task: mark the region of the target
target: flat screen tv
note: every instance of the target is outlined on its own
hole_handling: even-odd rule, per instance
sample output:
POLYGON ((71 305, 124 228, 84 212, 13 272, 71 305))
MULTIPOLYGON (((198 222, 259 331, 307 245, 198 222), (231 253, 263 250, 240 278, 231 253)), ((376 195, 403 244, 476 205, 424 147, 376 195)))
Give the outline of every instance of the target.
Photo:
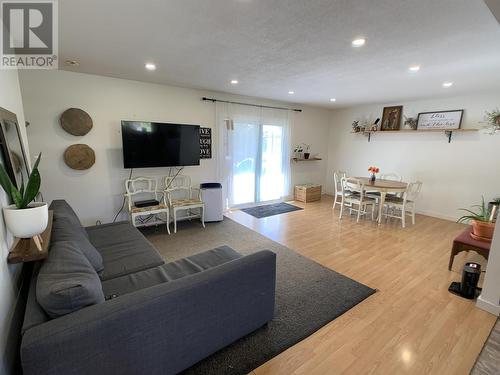
POLYGON ((122 135, 124 167, 129 168, 166 167, 200 165, 200 147, 199 136, 200 126, 196 125, 186 125, 166 123, 131 121, 122 121, 122 135))

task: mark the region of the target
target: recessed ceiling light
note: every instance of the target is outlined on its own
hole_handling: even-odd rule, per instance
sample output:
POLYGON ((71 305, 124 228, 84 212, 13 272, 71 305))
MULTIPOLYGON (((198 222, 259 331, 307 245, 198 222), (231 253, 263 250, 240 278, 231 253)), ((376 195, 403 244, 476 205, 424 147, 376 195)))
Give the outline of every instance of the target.
POLYGON ((287 92, 289 93, 288 94, 292 95, 296 93, 295 92, 291 90, 287 92))
POLYGON ((66 65, 71 66, 78 66, 80 65, 78 61, 76 60, 66 60, 65 63, 66 65))
POLYGON ((441 85, 445 88, 448 88, 452 86, 453 84, 453 82, 445 82, 441 85))
POLYGON ((336 98, 330 98, 330 102, 335 102, 336 100, 336 98))
POLYGON ((409 71, 414 72, 415 72, 419 71, 421 67, 419 66, 421 65, 413 65, 409 67, 409 71))
POLYGON ((235 79, 234 79, 229 82, 234 85, 235 85, 239 83, 239 81, 235 79))
POLYGON ((359 47, 363 46, 366 42, 366 39, 364 38, 359 38, 352 41, 352 46, 355 47, 359 47))
POLYGON ((153 63, 146 63, 145 66, 146 69, 152 71, 156 70, 156 65, 153 63))

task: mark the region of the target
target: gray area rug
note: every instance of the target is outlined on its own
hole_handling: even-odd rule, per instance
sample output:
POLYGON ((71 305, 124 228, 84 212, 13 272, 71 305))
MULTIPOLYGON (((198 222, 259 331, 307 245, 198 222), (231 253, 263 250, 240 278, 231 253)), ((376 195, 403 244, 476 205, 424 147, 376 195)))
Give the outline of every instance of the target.
POLYGON ((198 221, 178 223, 178 234, 166 235, 164 227, 143 229, 143 232, 168 262, 222 245, 227 245, 244 255, 264 249, 269 249, 277 254, 277 278, 275 316, 273 320, 263 327, 203 360, 184 372, 184 374, 246 374, 298 342, 309 336, 323 326, 344 313, 375 292, 375 290, 327 268, 225 217, 222 223, 208 223, 205 230, 198 221))
POLYGON ((299 210, 303 210, 303 208, 292 205, 287 203, 282 202, 280 203, 263 205, 249 208, 242 209, 242 211, 257 218, 262 218, 281 214, 285 213, 299 210))
POLYGON ((478 358, 472 371, 471 370, 471 375, 496 375, 500 374, 500 318, 496 323, 491 332, 478 358))

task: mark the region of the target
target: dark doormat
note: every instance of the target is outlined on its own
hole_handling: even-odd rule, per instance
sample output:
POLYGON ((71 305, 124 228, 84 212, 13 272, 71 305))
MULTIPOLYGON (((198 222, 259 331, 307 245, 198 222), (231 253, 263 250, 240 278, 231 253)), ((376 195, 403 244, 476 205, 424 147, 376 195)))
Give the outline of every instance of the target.
POLYGON ((222 223, 208 223, 205 229, 201 228, 199 222, 180 222, 180 228, 176 235, 167 236, 163 230, 159 231, 150 230, 148 238, 160 252, 167 262, 184 257, 225 244, 245 255, 265 249, 271 250, 277 254, 275 315, 273 319, 265 326, 242 338, 201 361, 183 372, 184 375, 215 374, 246 374, 310 335, 322 327, 346 312, 373 294, 375 290, 319 264, 276 242, 225 217, 222 223))
POLYGON ((281 214, 285 213, 299 210, 303 210, 303 208, 292 205, 287 203, 282 202, 280 203, 272 204, 257 206, 255 207, 242 209, 242 211, 257 218, 262 218, 281 214))

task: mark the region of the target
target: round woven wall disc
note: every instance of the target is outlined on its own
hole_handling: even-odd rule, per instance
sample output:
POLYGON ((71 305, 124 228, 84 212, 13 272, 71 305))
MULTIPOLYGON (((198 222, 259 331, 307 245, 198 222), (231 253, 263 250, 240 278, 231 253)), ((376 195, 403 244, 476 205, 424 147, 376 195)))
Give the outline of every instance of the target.
POLYGON ((77 170, 85 170, 90 168, 94 165, 95 161, 95 153, 92 148, 85 144, 75 144, 70 146, 65 150, 64 155, 64 159, 66 164, 71 168, 77 170))
POLYGON ((93 125, 92 119, 89 114, 82 110, 77 108, 70 108, 63 112, 63 113, 60 117, 60 123, 62 128, 67 132, 73 135, 77 136, 81 136, 85 135, 92 129, 93 125))

